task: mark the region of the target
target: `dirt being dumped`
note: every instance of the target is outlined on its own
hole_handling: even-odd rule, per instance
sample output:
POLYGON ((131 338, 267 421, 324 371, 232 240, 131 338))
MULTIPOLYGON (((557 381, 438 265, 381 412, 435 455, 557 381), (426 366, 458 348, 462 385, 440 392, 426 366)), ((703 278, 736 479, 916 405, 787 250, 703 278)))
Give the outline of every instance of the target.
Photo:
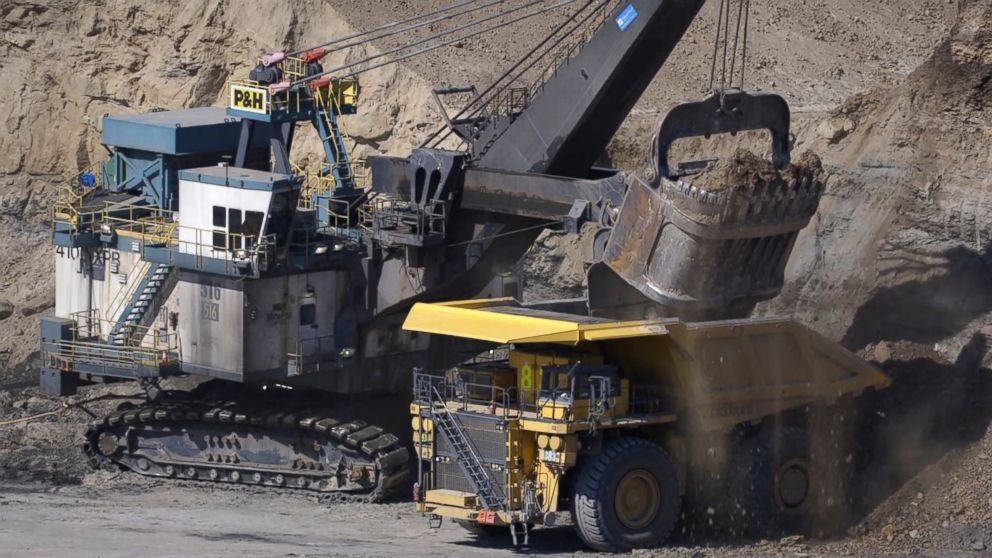
POLYGON ((783 190, 787 188, 795 189, 801 185, 823 184, 825 177, 822 161, 813 151, 805 150, 783 169, 778 169, 770 159, 758 155, 749 149, 737 148, 731 156, 722 158, 700 173, 682 179, 711 193, 718 193, 730 190, 742 192, 766 192, 783 190))

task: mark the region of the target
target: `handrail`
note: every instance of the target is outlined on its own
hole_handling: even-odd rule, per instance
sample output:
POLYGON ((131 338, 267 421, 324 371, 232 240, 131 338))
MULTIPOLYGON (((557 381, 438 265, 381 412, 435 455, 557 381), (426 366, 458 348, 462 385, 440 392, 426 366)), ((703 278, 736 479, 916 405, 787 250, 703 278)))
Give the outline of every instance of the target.
MULTIPOLYGON (((57 188, 55 200, 50 211, 50 217, 53 231, 58 223, 68 224, 71 233, 76 233, 84 223, 84 216, 82 212, 82 208, 87 198, 97 191, 101 179, 100 164, 93 164, 75 174, 72 178, 57 188), (94 176, 94 186, 89 189, 84 189, 80 183, 80 178, 88 173, 94 176)), ((91 216, 91 222, 95 220, 95 216, 91 216)))
POLYGON ((446 235, 447 208, 444 202, 432 202, 423 206, 410 202, 399 200, 389 196, 378 196, 359 207, 359 225, 366 234, 377 235, 389 230, 401 230, 405 227, 410 228, 410 232, 425 237, 431 234, 446 235))
POLYGON ((133 368, 137 366, 159 366, 177 364, 179 359, 177 347, 117 346, 100 343, 64 340, 57 343, 54 350, 47 349, 43 352, 49 355, 54 355, 71 363, 76 362, 118 368, 133 368))
MULTIPOLYGON (((143 351, 179 351, 178 332, 164 332, 154 329, 150 326, 131 325, 131 338, 138 340, 138 345, 119 346, 118 348, 136 349, 143 351)), ((108 326, 107 332, 111 330, 114 324, 111 320, 100 318, 98 308, 71 313, 70 317, 74 322, 72 343, 106 346, 102 341, 85 341, 85 339, 99 338, 104 324, 108 326), (92 335, 95 330, 97 335, 92 335)), ((64 339, 61 343, 67 343, 64 339)))
MULTIPOLYGON (((490 384, 467 381, 459 377, 453 381, 442 375, 415 372, 414 383, 414 401, 423 404, 431 404, 430 391, 435 390, 442 399, 456 406, 457 411, 478 411, 485 408, 485 413, 506 419, 521 418, 528 412, 533 420, 551 420, 568 423, 589 421, 589 416, 575 416, 571 414, 576 399, 593 401, 619 397, 619 386, 615 385, 609 392, 602 392, 601 376, 588 376, 589 387, 573 384, 562 388, 545 389, 539 388, 523 389, 518 386, 502 387, 490 384), (542 410, 550 410, 552 417, 559 415, 558 410, 563 411, 560 419, 541 419, 542 410), (489 397, 480 396, 488 392, 489 397), (588 390, 589 396, 582 395, 588 390)), ((656 414, 674 408, 670 396, 658 386, 649 384, 630 387, 628 391, 629 416, 656 414)))
MULTIPOLYGON (((351 78, 330 78, 326 80, 316 80, 300 86, 291 86, 289 79, 270 85, 248 79, 236 79, 228 82, 228 91, 232 91, 234 87, 238 87, 251 90, 264 91, 265 97, 262 108, 258 110, 252 110, 248 112, 259 112, 270 116, 278 112, 300 113, 320 108, 321 103, 329 106, 332 102, 339 110, 343 106, 356 106, 359 96, 358 80, 351 78)), ((244 110, 233 104, 233 99, 229 99, 229 108, 244 110)))
MULTIPOLYGON (((294 172, 303 177, 303 184, 299 200, 299 207, 307 209, 313 209, 313 199, 318 196, 330 197, 337 187, 337 179, 331 174, 323 175, 314 169, 303 169, 294 164, 294 172)), ((370 181, 370 170, 365 159, 350 160, 348 164, 339 163, 334 167, 342 170, 346 169, 346 174, 351 177, 357 188, 362 189, 367 189, 370 181)))
POLYGON ((115 204, 107 202, 100 225, 106 225, 119 234, 123 232, 125 236, 138 238, 143 244, 166 245, 174 242, 179 225, 175 212, 148 206, 133 204, 115 204), (126 210, 127 216, 119 215, 126 210))
POLYGON ((71 331, 73 335, 73 340, 95 338, 100 339, 102 335, 100 326, 101 322, 98 309, 93 308, 74 312, 69 315, 70 319, 74 322, 71 331))
POLYGON ((452 413, 443 395, 438 390, 436 385, 431 385, 431 417, 441 434, 446 438, 448 443, 458 456, 458 463, 463 472, 467 474, 469 482, 479 496, 483 506, 486 510, 504 509, 506 504, 506 497, 499 485, 494 483, 486 469, 481 457, 470 436, 465 433, 459 421, 452 413))
MULTIPOLYGON (((127 301, 131 299, 142 281, 139 279, 132 284, 126 285, 119 290, 108 306, 110 309, 109 313, 104 315, 104 319, 110 320, 123 308, 127 301)), ((130 281, 135 271, 144 264, 144 269, 143 274, 147 274, 152 264, 137 257, 133 266, 125 275, 127 281, 130 281)))

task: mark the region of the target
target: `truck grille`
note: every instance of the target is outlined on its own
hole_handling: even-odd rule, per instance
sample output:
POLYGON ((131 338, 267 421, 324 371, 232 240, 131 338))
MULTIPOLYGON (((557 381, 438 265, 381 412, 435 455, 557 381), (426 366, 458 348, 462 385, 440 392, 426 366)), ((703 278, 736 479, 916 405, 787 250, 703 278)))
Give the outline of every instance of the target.
MULTIPOLYGON (((500 428, 502 420, 495 417, 488 417, 465 413, 453 413, 457 418, 466 437, 471 441, 486 469, 486 473, 498 490, 505 494, 506 486, 506 431, 500 428), (499 465, 500 469, 493 469, 491 465, 499 465)), ((457 462, 457 456, 444 435, 439 432, 436 439, 436 453, 442 460, 435 465, 435 487, 465 492, 473 492, 471 485, 457 462)))
POLYGON ((471 485, 461 471, 458 465, 454 460, 450 462, 441 462, 437 464, 436 471, 436 486, 439 488, 448 489, 463 492, 473 492, 471 485))

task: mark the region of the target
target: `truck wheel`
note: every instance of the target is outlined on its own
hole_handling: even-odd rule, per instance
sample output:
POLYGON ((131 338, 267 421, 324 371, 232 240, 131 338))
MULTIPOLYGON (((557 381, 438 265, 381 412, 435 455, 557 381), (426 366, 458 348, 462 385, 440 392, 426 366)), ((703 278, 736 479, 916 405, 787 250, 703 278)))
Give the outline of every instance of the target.
POLYGON ((787 532, 805 532, 813 509, 816 491, 810 457, 810 442, 808 434, 804 429, 784 426, 763 429, 742 441, 741 449, 734 460, 735 464, 730 478, 731 488, 735 496, 731 511, 733 523, 743 532, 759 536, 776 535, 787 532))
POLYGON ((625 551, 630 549, 657 546, 666 540, 674 528, 681 505, 680 487, 676 469, 669 455, 658 445, 640 438, 626 437, 605 442, 599 455, 587 457, 580 467, 573 486, 572 506, 576 531, 586 545, 598 551, 625 551))

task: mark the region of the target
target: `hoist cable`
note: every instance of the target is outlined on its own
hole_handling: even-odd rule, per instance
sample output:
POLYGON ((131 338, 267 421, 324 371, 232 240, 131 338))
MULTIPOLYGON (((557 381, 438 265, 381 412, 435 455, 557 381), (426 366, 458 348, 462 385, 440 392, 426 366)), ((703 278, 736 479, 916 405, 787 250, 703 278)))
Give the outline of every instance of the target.
MULTIPOLYGON (((740 37, 742 25, 745 0, 739 0, 738 8, 737 21, 735 28, 735 32, 731 59, 730 74, 730 86, 733 87, 734 78, 737 59, 738 42, 740 37)), ((743 69, 743 61, 741 65, 743 69)))
POLYGON ((719 9, 712 55, 711 62, 711 67, 708 88, 709 90, 713 90, 714 83, 715 79, 716 65, 720 44, 719 37, 723 24, 723 20, 724 4, 727 0, 721 0, 719 9))
POLYGON ((738 0, 738 10, 735 26, 735 30, 732 43, 730 38, 731 0, 721 0, 719 10, 717 25, 714 36, 714 43, 708 87, 709 91, 723 91, 727 89, 734 88, 739 68, 739 89, 743 91, 746 69, 747 42, 749 31, 750 0, 738 0), (721 62, 719 84, 716 79, 718 58, 721 62))

